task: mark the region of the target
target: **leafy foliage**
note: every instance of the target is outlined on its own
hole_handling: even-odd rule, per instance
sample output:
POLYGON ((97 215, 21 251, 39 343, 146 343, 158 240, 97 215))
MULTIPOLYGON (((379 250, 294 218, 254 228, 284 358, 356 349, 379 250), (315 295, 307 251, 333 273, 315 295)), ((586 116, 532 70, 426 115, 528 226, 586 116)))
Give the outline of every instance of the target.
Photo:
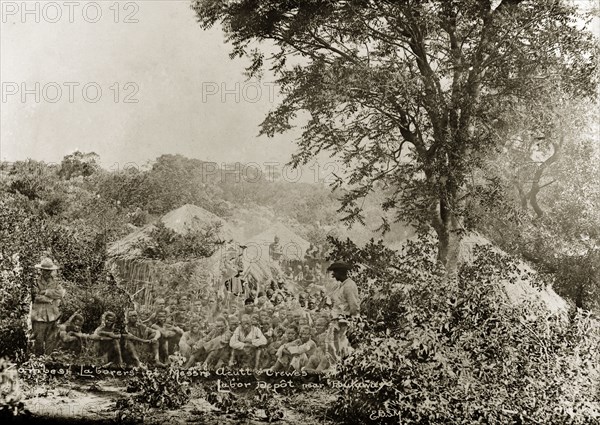
POLYGON ((253 419, 260 419, 265 420, 269 423, 275 422, 284 419, 284 414, 282 402, 275 396, 275 391, 271 388, 258 388, 252 396, 244 395, 240 395, 230 392, 221 392, 217 390, 215 385, 208 384, 205 391, 207 401, 219 409, 222 413, 234 415, 236 419, 244 420, 253 419))
POLYGON ((0 200, 0 263, 0 333, 3 337, 2 355, 15 359, 22 356, 27 349, 27 340, 25 334, 27 317, 29 313, 30 293, 32 285, 37 278, 35 266, 44 256, 50 256, 62 266, 59 277, 69 290, 64 300, 63 312, 65 316, 79 310, 86 315, 86 330, 94 329, 99 323, 100 312, 96 308, 121 306, 130 301, 107 284, 107 273, 105 266, 106 254, 104 233, 100 233, 94 225, 83 225, 79 222, 73 222, 68 227, 55 218, 49 218, 40 213, 31 202, 21 195, 4 194, 0 200), (101 303, 96 302, 99 297, 104 298, 101 303))
POLYGON ((76 150, 74 153, 66 155, 62 160, 58 174, 60 178, 67 180, 81 176, 86 177, 90 176, 100 169, 97 162, 99 158, 99 156, 93 152, 89 153, 84 153, 76 150))
POLYGON ((136 246, 145 258, 161 260, 186 260, 209 257, 215 252, 221 242, 219 235, 220 223, 214 223, 198 231, 189 231, 182 235, 167 227, 160 221, 150 234, 148 239, 143 239, 137 242, 136 246))
POLYGON ((477 226, 506 251, 520 255, 535 265, 539 271, 554 275, 553 286, 560 295, 572 301, 577 307, 600 311, 600 294, 597 289, 600 278, 596 265, 600 249, 600 236, 598 232, 600 195, 600 148, 597 129, 598 115, 596 105, 571 99, 553 82, 540 84, 544 101, 533 101, 530 108, 513 113, 510 127, 503 131, 507 141, 502 152, 489 157, 488 177, 493 176, 500 188, 496 198, 503 199, 503 208, 491 207, 477 226))
POLYGON ((134 401, 156 408, 175 409, 185 405, 190 399, 190 382, 181 377, 177 368, 170 367, 164 370, 158 369, 151 370, 147 369, 142 369, 140 375, 132 378, 128 386, 133 391, 138 390, 140 393, 133 397, 134 401))
POLYGON ((381 206, 397 213, 397 219, 422 227, 433 227, 438 235, 440 259, 455 269, 457 244, 462 228, 471 224, 467 199, 479 197, 484 180, 472 185, 472 175, 484 166, 486 155, 498 148, 504 140, 494 129, 497 117, 517 103, 539 97, 538 82, 553 73, 565 91, 577 97, 595 97, 597 45, 590 31, 581 31, 575 23, 579 15, 576 7, 567 1, 506 0, 495 2, 477 0, 380 2, 357 0, 338 2, 323 0, 296 2, 277 0, 258 2, 251 0, 228 2, 217 0, 196 0, 193 4, 201 26, 206 29, 219 23, 232 47, 231 58, 244 56, 252 60, 246 71, 249 76, 260 76, 267 62, 276 77, 283 99, 261 124, 261 134, 272 136, 302 125, 302 133, 297 142, 299 149, 290 162, 297 167, 325 150, 343 162, 347 172, 336 177, 334 188, 347 187, 341 206, 348 223, 363 222, 361 200, 376 188, 387 188, 387 198, 381 206), (272 43, 267 53, 254 46, 263 42, 272 43))
POLYGON ((589 314, 577 310, 571 317, 551 315, 543 303, 533 300, 520 304, 512 304, 506 296, 504 285, 522 278, 510 258, 480 247, 473 263, 462 267, 458 276, 458 284, 445 278, 432 259, 433 242, 410 243, 405 250, 396 256, 376 244, 368 245, 365 250, 349 249, 346 256, 363 266, 358 273, 358 281, 372 280, 363 305, 368 321, 361 326, 356 326, 352 339, 361 343, 340 367, 339 378, 350 387, 340 390, 332 413, 346 423, 397 423, 400 417, 403 423, 465 424, 556 423, 586 424, 597 421, 600 415, 598 352, 596 348, 600 340, 597 323, 589 314), (351 387, 353 382, 368 382, 377 390, 363 392, 351 387), (377 267, 378 251, 392 260, 388 268, 377 267))

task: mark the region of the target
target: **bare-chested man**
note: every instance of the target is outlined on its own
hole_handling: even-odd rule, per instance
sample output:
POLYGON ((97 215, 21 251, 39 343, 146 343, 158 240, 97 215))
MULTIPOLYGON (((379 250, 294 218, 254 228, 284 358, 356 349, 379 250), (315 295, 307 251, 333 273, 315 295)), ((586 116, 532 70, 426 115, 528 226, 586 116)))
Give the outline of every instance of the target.
POLYGON ((117 332, 115 328, 116 316, 112 311, 106 311, 102 317, 100 326, 95 330, 94 334, 97 338, 98 342, 98 354, 102 356, 106 355, 108 364, 119 367, 123 366, 122 354, 120 344, 121 338, 121 334, 117 332))
POLYGON ((213 331, 205 338, 197 342, 192 348, 192 353, 185 367, 191 367, 198 361, 203 362, 203 368, 213 368, 218 367, 222 364, 226 364, 229 342, 231 338, 232 334, 228 327, 227 321, 224 317, 220 316, 215 319, 213 331))
POLYGON ((278 351, 277 355, 278 359, 272 370, 276 371, 281 369, 286 370, 296 370, 298 371, 308 363, 308 357, 316 350, 316 344, 311 338, 311 330, 309 326, 300 326, 299 337, 297 340, 282 345, 278 351))
POLYGON ((201 327, 199 323, 193 322, 188 325, 189 330, 184 332, 179 342, 179 350, 182 356, 189 358, 192 353, 192 348, 196 343, 202 339, 203 333, 201 331, 201 327))
POLYGON ((151 362, 159 365, 158 342, 160 334, 157 330, 152 329, 145 325, 138 322, 138 312, 130 309, 127 313, 127 322, 123 336, 123 356, 127 364, 130 364, 136 367, 141 367, 139 352, 144 349, 148 349, 151 353, 151 362))
POLYGON ((164 310, 157 312, 156 321, 151 327, 160 333, 158 351, 159 349, 159 361, 165 364, 169 364, 169 357, 170 352, 174 352, 175 348, 170 346, 175 343, 174 342, 180 338, 183 333, 182 329, 167 322, 167 312, 164 310))
POLYGON ((82 341, 89 338, 89 335, 81 332, 81 328, 84 322, 83 316, 77 313, 75 313, 70 317, 68 321, 58 326, 59 332, 59 347, 61 351, 77 355, 81 354, 83 346, 82 341))

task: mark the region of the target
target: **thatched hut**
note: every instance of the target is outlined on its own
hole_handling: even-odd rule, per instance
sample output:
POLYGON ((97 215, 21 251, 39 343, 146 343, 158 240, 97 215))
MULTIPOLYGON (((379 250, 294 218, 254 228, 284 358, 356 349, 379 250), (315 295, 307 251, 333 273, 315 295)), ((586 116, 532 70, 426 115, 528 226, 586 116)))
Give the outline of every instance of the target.
MULTIPOLYGON (((144 258, 139 247, 142 241, 148 241, 153 230, 158 227, 154 224, 150 224, 129 234, 111 245, 108 250, 109 261, 116 266, 119 276, 124 282, 130 294, 137 294, 136 301, 143 303, 148 300, 153 289, 173 287, 184 284, 200 291, 213 284, 220 278, 222 268, 222 248, 210 257, 183 261, 163 261, 144 258)), ((233 232, 228 223, 217 216, 198 206, 187 204, 164 215, 158 220, 166 227, 181 235, 202 230, 217 223, 221 225, 217 236, 222 242, 222 247, 229 246, 236 243, 233 239, 233 232)))
POLYGON ((281 223, 277 222, 261 233, 252 237, 245 242, 248 247, 249 256, 262 259, 269 259, 269 247, 276 235, 279 239, 282 249, 284 258, 290 260, 297 260, 302 261, 306 252, 310 245, 310 243, 281 223))
POLYGON ((153 296, 153 292, 161 292, 168 288, 176 288, 186 285, 193 291, 204 292, 210 291, 217 292, 224 281, 241 270, 244 278, 264 282, 272 278, 272 269, 267 258, 255 258, 244 253, 235 237, 235 230, 223 219, 198 206, 187 204, 164 215, 158 220, 166 227, 181 235, 201 230, 216 223, 221 224, 218 236, 222 243, 212 257, 181 261, 164 261, 145 258, 139 247, 141 242, 150 240, 150 235, 157 227, 154 223, 136 230, 110 246, 108 250, 109 260, 114 266, 130 294, 135 294, 136 301, 142 304, 147 304, 153 296))

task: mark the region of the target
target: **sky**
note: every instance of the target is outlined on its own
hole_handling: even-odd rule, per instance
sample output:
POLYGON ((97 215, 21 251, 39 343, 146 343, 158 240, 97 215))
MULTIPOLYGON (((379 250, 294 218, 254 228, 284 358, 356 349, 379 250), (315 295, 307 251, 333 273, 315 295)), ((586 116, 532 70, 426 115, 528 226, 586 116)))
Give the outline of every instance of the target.
POLYGON ((143 164, 163 154, 169 153, 218 162, 286 163, 295 149, 293 142, 298 133, 291 133, 271 139, 265 137, 257 138, 259 124, 278 99, 276 88, 267 77, 261 82, 247 81, 243 75, 246 60, 231 60, 228 55, 231 49, 219 28, 201 30, 188 0, 169 0, 73 2, 11 1, 2 0, 0 26, 0 79, 2 83, 0 142, 0 158, 8 162, 29 158, 58 163, 65 155, 77 150, 97 153, 103 166, 108 169, 143 164))
MULTIPOLYGON (((7 161, 32 159, 56 162, 76 150, 98 153, 102 166, 112 170, 133 166, 141 166, 163 154, 181 154, 189 157, 218 162, 255 162, 264 170, 272 169, 270 163, 286 164, 295 149, 293 141, 299 134, 298 130, 271 139, 257 137, 259 124, 278 99, 276 89, 267 76, 262 82, 247 82, 243 74, 246 60, 231 60, 228 55, 231 49, 218 27, 205 31, 198 25, 188 0, 88 1, 18 1, 0 0, 0 79, 1 83, 0 116, 0 159, 7 161)), ((321 168, 338 169, 324 158, 319 158, 321 168)), ((313 169, 303 169, 305 175, 314 175, 313 169)), ((579 0, 580 4, 591 5, 593 0, 579 0)))

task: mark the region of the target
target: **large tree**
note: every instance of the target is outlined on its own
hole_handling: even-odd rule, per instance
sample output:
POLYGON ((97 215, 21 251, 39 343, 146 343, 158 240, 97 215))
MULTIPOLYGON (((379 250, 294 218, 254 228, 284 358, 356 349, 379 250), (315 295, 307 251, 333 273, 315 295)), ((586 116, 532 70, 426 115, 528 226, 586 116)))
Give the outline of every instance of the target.
POLYGON ((594 95, 595 41, 593 35, 582 29, 577 9, 567 1, 555 0, 345 0, 195 0, 193 6, 204 29, 220 23, 227 38, 234 46, 232 56, 249 56, 252 60, 247 70, 249 76, 260 76, 267 61, 276 77, 284 100, 261 123, 261 133, 271 136, 301 124, 302 131, 292 163, 299 166, 324 150, 340 158, 348 168, 348 173, 336 183, 349 188, 342 200, 342 209, 350 222, 362 219, 359 200, 381 185, 388 195, 382 207, 397 211, 397 219, 435 229, 439 240, 439 257, 451 273, 455 268, 459 242, 469 212, 465 201, 478 194, 471 178, 487 152, 499 146, 500 138, 494 129, 496 113, 522 99, 535 98, 537 83, 551 72, 558 75, 565 90, 576 95, 594 95), (307 123, 298 118, 308 116, 307 123))

